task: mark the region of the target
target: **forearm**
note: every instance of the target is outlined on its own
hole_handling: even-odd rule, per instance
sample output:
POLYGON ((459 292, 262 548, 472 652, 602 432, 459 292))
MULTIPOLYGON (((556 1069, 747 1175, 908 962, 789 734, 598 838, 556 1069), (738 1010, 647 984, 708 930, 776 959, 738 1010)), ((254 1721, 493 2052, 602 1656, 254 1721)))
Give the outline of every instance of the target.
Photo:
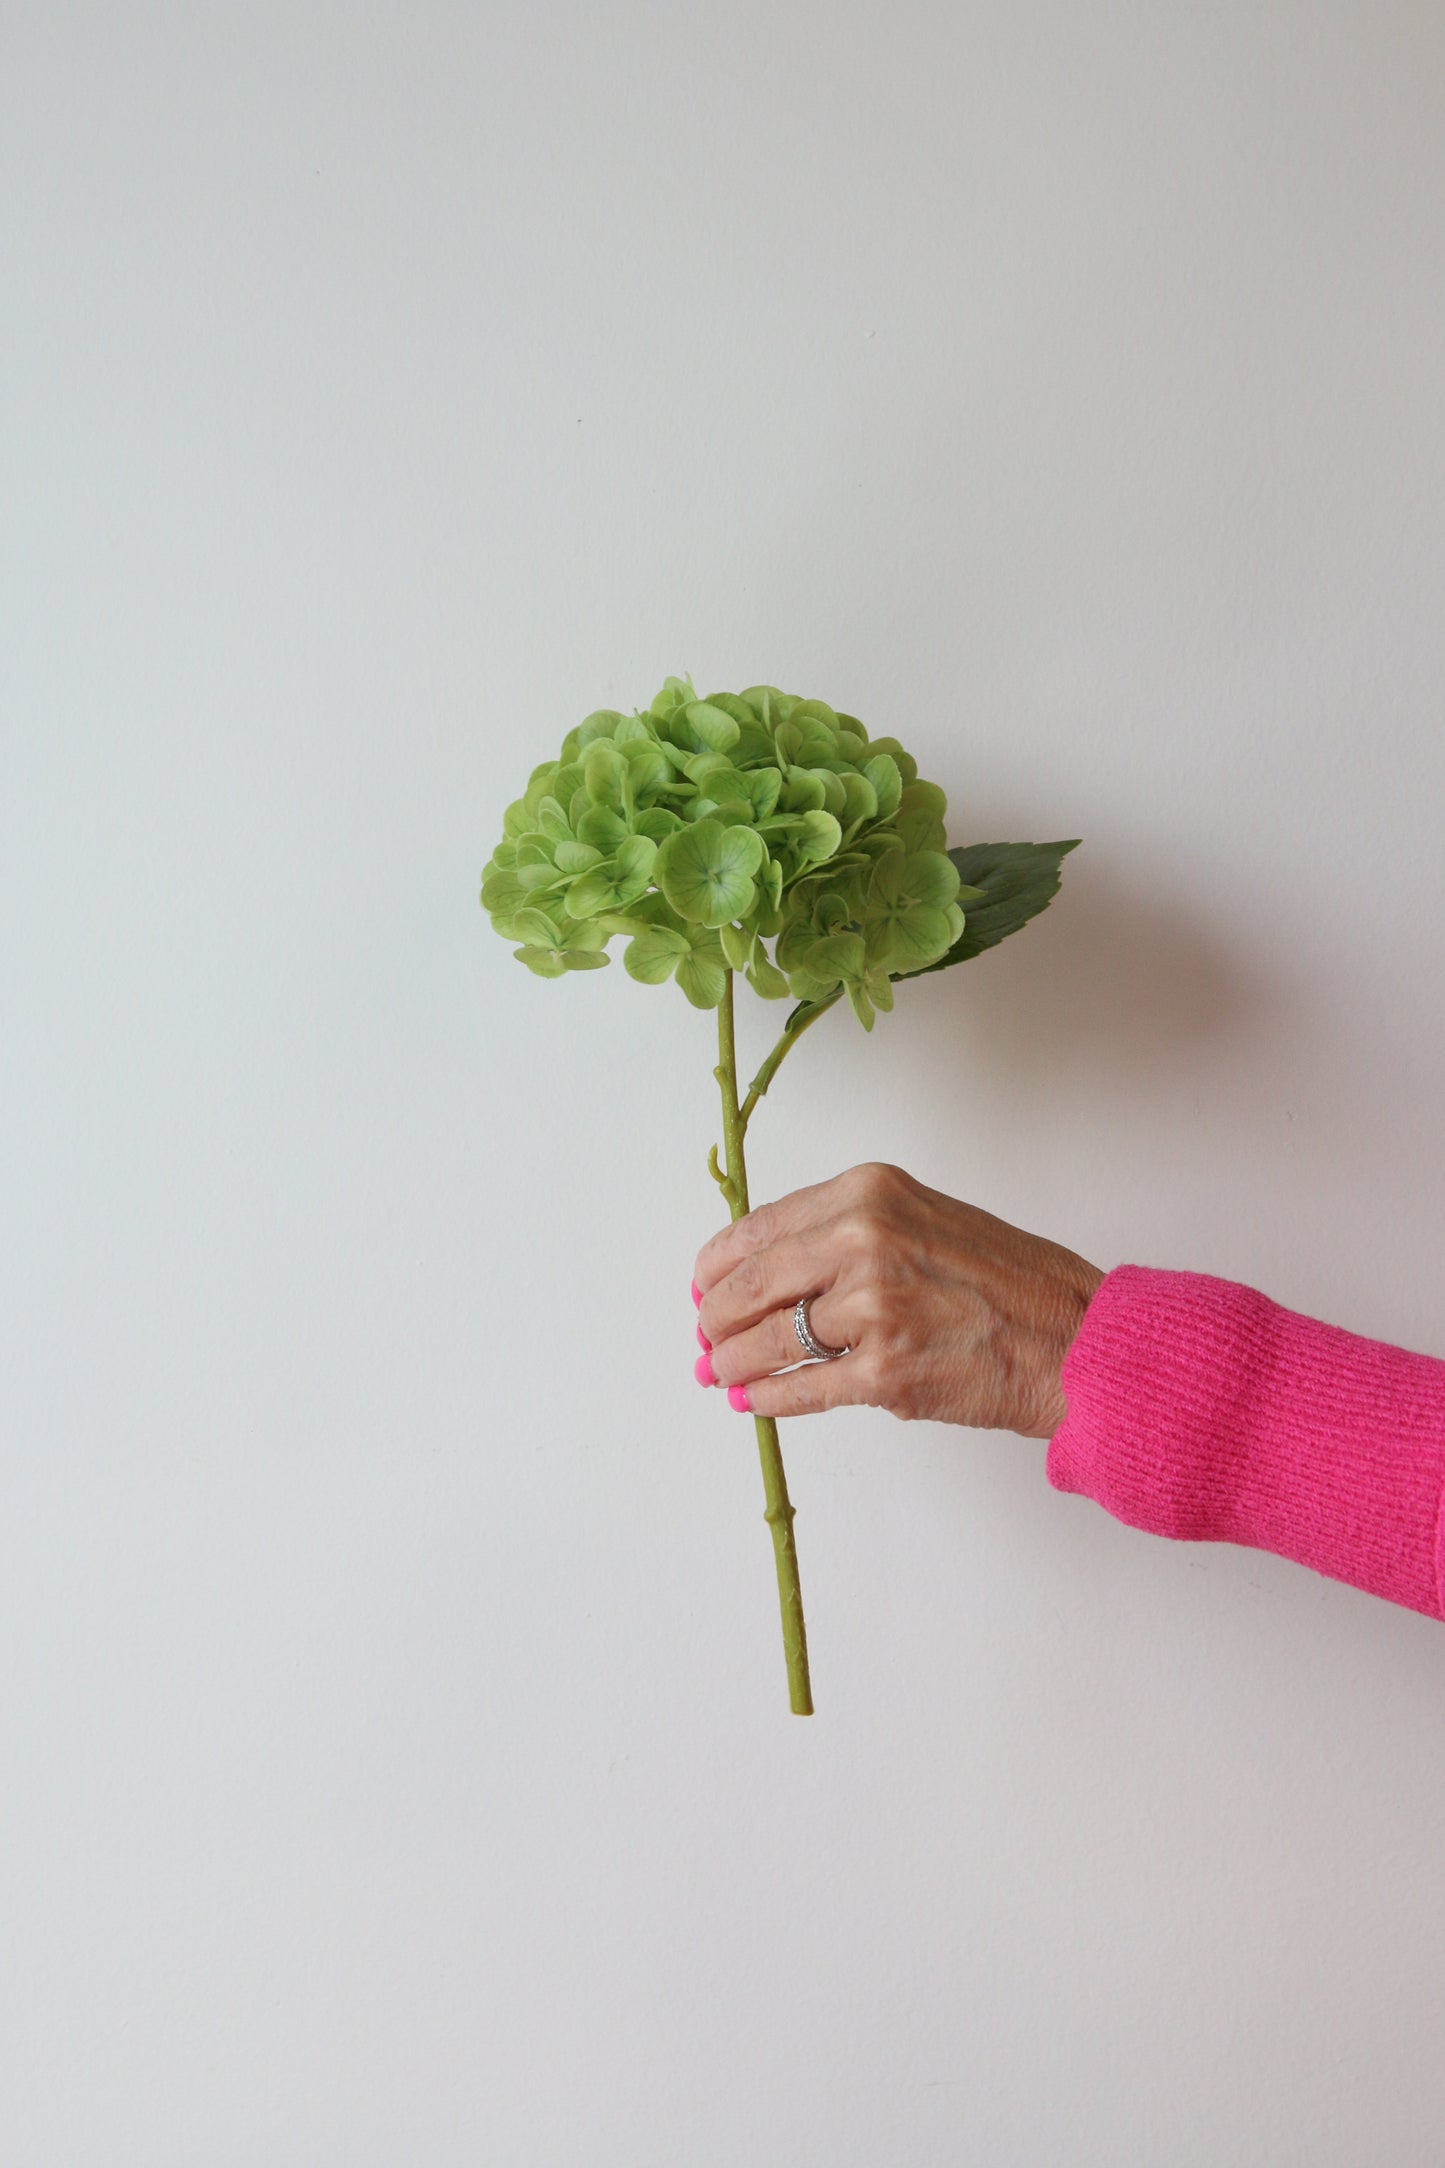
POLYGON ((1062 1366, 1065 1417, 1050 1440, 1046 1472, 1054 1488, 1088 1495, 1125 1523, 1177 1539, 1226 1541, 1266 1549, 1434 1618, 1445 1616, 1445 1361, 1374 1341, 1283 1308, 1256 1289, 1208 1275, 1123 1264, 1101 1280, 1062 1366))

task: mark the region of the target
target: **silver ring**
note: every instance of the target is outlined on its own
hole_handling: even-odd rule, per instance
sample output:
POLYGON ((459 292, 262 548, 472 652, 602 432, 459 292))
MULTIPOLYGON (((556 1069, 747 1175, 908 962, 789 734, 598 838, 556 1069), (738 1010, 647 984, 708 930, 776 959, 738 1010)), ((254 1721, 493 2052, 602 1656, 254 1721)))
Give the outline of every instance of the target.
POLYGON ((810 1297, 798 1299, 793 1316, 795 1334, 806 1355, 811 1359, 827 1361, 837 1359, 849 1353, 848 1347, 836 1348, 825 1345, 818 1340, 812 1330, 809 1318, 810 1297))

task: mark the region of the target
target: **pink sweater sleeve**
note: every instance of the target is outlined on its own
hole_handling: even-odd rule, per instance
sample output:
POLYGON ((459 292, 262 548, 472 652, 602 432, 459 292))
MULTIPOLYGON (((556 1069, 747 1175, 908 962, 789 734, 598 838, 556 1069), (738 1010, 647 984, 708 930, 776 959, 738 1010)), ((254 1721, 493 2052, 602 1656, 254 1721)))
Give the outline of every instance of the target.
POLYGON ((1047 1479, 1056 1489, 1090 1496, 1118 1519, 1150 1532, 1188 1540, 1216 1540, 1265 1549, 1431 1617, 1445 1618, 1445 1361, 1362 1337, 1284 1308, 1251 1287, 1208 1275, 1125 1264, 1107 1274, 1086 1311, 1061 1373, 1067 1415, 1047 1447, 1047 1479))

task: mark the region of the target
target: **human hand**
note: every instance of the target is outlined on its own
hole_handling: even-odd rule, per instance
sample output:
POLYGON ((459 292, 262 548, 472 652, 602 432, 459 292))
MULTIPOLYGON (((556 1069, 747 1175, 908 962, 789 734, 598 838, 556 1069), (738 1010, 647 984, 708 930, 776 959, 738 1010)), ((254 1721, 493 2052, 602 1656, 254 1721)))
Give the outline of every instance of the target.
POLYGON ((709 1351, 698 1367, 700 1380, 728 1387, 732 1406, 778 1418, 854 1403, 884 1408, 901 1419, 928 1419, 1049 1439, 1066 1415, 1059 1370, 1104 1273, 1069 1250, 923 1185, 897 1167, 872 1162, 758 1208, 713 1236, 698 1255, 699 1333, 709 1351), (847 1355, 778 1374, 804 1358, 792 1324, 794 1305, 808 1295, 813 1332, 824 1345, 849 1348, 847 1355))

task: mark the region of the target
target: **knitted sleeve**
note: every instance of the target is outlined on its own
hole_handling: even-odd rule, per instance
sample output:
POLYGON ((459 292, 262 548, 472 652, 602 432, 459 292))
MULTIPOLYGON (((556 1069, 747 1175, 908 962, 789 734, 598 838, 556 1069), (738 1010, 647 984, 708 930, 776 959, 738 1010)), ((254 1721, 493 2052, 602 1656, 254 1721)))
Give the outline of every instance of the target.
POLYGON ((1056 1489, 1090 1496, 1118 1519, 1150 1532, 1186 1540, 1216 1540, 1265 1549, 1431 1617, 1445 1618, 1445 1360, 1401 1349, 1292 1312, 1251 1287, 1208 1275, 1125 1264, 1107 1273, 1085 1314, 1060 1374, 1067 1414, 1048 1445, 1047 1477, 1056 1489))

